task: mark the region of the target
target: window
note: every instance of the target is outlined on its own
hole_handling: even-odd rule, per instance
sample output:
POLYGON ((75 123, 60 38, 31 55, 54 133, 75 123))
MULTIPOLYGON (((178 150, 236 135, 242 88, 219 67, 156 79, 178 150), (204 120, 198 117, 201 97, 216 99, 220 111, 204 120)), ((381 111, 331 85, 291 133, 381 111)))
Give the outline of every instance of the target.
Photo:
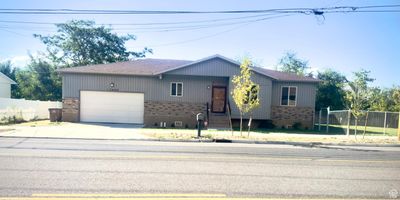
POLYGON ((171 88, 170 92, 171 96, 179 96, 177 97, 183 96, 183 83, 179 82, 172 82, 171 84, 171 88))
POLYGON ((297 87, 295 86, 283 86, 281 90, 281 105, 286 106, 296 106, 297 102, 297 87))
POLYGON ((259 91, 257 86, 255 85, 254 84, 251 88, 251 89, 247 94, 248 99, 245 100, 244 104, 248 104, 249 101, 253 102, 258 99, 258 93, 259 91))

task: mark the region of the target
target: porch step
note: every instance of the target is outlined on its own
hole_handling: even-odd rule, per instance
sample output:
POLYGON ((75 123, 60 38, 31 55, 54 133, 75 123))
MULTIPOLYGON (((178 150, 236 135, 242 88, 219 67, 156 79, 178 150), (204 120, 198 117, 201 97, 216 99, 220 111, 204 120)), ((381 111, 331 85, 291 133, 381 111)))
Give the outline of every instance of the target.
POLYGON ((228 115, 224 114, 210 114, 209 117, 209 123, 208 128, 211 129, 230 129, 230 123, 228 115))

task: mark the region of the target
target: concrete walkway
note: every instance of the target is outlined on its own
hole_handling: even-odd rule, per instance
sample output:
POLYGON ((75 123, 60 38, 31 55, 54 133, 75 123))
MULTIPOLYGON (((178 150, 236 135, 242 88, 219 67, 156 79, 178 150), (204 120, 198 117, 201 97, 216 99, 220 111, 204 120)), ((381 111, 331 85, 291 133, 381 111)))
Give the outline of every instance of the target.
POLYGON ((357 144, 378 145, 400 145, 397 137, 391 136, 367 136, 363 139, 360 135, 357 139, 353 136, 348 137, 344 135, 305 134, 281 133, 266 133, 251 132, 250 137, 241 137, 239 132, 235 132, 233 136, 231 131, 206 130, 202 131, 203 139, 195 139, 197 132, 196 130, 182 129, 156 129, 148 128, 144 129, 141 125, 98 123, 70 123, 66 122, 58 123, 51 123, 47 120, 42 121, 30 122, 21 124, 4 126, 0 126, 0 137, 17 137, 40 138, 92 139, 119 140, 151 140, 170 141, 211 142, 222 139, 228 141, 236 143, 283 143, 292 144, 297 143, 301 145, 307 144, 312 145, 317 144, 328 144, 353 145, 357 144))
POLYGON ((15 137, 28 137, 61 138, 71 138, 94 139, 146 139, 150 137, 143 135, 138 132, 142 125, 114 124, 109 124, 87 123, 64 123, 61 125, 57 125, 31 126, 21 126, 17 125, 0 127, 0 136, 15 137))

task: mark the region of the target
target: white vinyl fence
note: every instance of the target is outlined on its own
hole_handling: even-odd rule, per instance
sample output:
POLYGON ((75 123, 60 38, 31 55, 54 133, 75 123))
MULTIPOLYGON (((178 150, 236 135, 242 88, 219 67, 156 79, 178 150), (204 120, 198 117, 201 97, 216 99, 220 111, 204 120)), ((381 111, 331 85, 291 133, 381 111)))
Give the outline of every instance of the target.
POLYGON ((46 101, 30 100, 20 99, 0 98, 0 122, 5 121, 10 118, 16 118, 21 119, 25 121, 29 121, 35 119, 49 119, 49 113, 48 108, 62 108, 62 103, 55 101, 46 101))

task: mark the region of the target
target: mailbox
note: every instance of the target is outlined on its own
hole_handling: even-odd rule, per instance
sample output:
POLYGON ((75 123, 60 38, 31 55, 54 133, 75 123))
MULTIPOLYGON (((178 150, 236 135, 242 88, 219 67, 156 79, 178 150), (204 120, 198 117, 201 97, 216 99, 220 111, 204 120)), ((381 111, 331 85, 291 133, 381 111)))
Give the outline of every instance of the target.
POLYGON ((204 121, 204 115, 202 113, 198 113, 196 116, 196 120, 199 122, 200 121, 204 121))
POLYGON ((201 132, 202 126, 204 119, 204 115, 202 113, 198 113, 196 116, 197 124, 198 134, 198 138, 202 137, 201 136, 201 132))

